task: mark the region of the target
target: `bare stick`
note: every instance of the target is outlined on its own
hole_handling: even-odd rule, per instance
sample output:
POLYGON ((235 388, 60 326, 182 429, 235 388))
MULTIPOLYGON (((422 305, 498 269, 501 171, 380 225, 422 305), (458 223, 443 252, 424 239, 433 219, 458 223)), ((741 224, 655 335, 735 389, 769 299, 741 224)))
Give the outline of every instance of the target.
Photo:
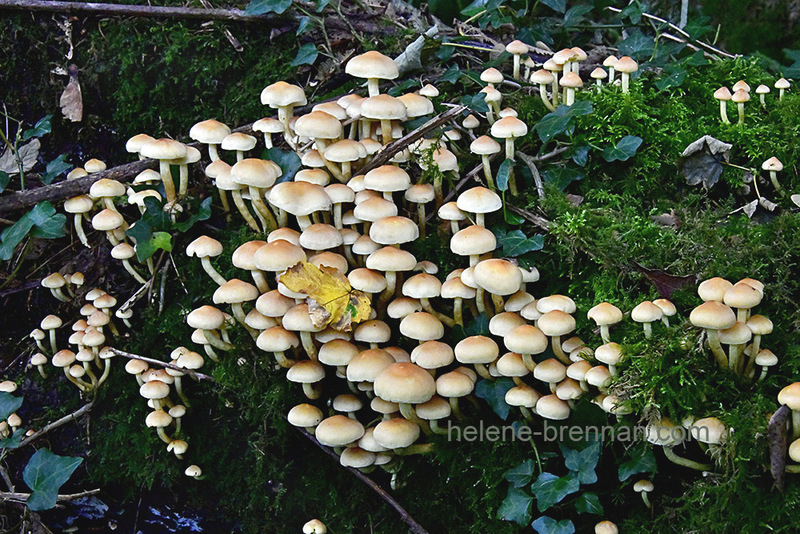
MULTIPOLYGON (((24 503, 32 495, 29 493, 5 492, 0 492, 0 501, 15 501, 24 503)), ((61 501, 63 502, 70 501, 100 493, 100 489, 93 489, 74 494, 57 495, 57 501, 61 501)))
POLYGON ((182 372, 196 379, 213 382, 216 382, 211 376, 188 369, 174 365, 170 363, 142 356, 122 351, 112 347, 110 350, 116 355, 126 358, 140 360, 152 364, 182 372))
POLYGON ((53 422, 48 424, 40 430, 35 432, 31 435, 20 442, 20 448, 34 441, 43 435, 52 430, 77 419, 87 413, 93 406, 93 401, 88 403, 79 409, 53 422))
MULTIPOLYGON (((398 513, 405 524, 409 527, 409 531, 415 534, 429 534, 392 496, 371 479, 356 469, 349 467, 344 468, 355 476, 376 493, 391 507, 398 513)), ((300 428, 294 427, 305 437, 315 445, 339 463, 339 456, 332 450, 320 444, 315 437, 304 430, 300 428)))
POLYGON ((14 9, 27 11, 92 14, 107 16, 129 16, 159 18, 192 19, 205 21, 210 20, 219 20, 252 22, 265 20, 269 18, 262 15, 250 15, 239 9, 215 9, 176 7, 166 7, 139 5, 125 5, 110 3, 76 2, 49 0, 0 0, 0 8, 14 9))

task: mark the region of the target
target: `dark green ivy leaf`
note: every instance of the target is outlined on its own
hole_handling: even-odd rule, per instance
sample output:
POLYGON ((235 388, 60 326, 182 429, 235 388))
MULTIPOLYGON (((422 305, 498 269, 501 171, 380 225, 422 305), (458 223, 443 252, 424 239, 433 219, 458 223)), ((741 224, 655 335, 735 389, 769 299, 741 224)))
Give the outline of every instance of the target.
POLYGON ((514 161, 510 159, 505 159, 498 169, 495 180, 498 190, 505 192, 508 188, 508 183, 512 172, 514 168, 514 161))
POLYGON ((294 151, 284 151, 276 147, 264 151, 264 158, 272 161, 282 168, 282 175, 278 178, 277 182, 291 181, 302 165, 300 158, 294 151))
POLYGON ((251 0, 244 10, 245 14, 256 16, 270 13, 283 14, 291 5, 293 0, 251 0))
POLYGON ((565 190, 568 185, 575 181, 581 180, 585 176, 582 170, 573 166, 557 166, 555 165, 542 172, 542 177, 545 182, 551 184, 561 191, 565 190))
POLYGON ((0 171, 0 193, 2 193, 9 184, 10 182, 10 175, 4 171, 0 171))
POLYGON ((566 0, 541 0, 541 3, 560 13, 564 13, 566 9, 566 0))
POLYGON ((516 488, 522 488, 530 483, 535 469, 535 464, 532 459, 528 459, 519 465, 508 470, 503 474, 503 478, 516 488))
POLYGON ((625 481, 635 474, 647 472, 648 473, 655 473, 657 469, 656 458, 649 444, 645 443, 630 448, 627 453, 630 458, 619 466, 618 477, 621 482, 625 481))
POLYGON ((496 414, 504 420, 508 418, 510 407, 505 401, 505 394, 516 384, 509 378, 500 378, 496 380, 490 380, 482 379, 478 381, 475 387, 475 395, 484 400, 490 405, 496 414))
POLYGON ((35 452, 30 459, 23 472, 23 479, 31 490, 31 494, 26 503, 30 510, 37 511, 50 509, 55 506, 59 489, 67 481, 78 466, 82 463, 83 459, 76 457, 64 457, 56 455, 44 447, 35 452))
POLYGON ((626 161, 631 157, 635 155, 643 140, 637 136, 628 135, 624 137, 614 146, 610 146, 605 148, 602 154, 603 158, 608 162, 619 161, 626 161))
POLYGON ((41 137, 51 132, 52 129, 51 122, 52 115, 48 114, 37 122, 34 127, 23 132, 21 141, 25 142, 35 137, 41 137))
MULTIPOLYGON (((454 83, 458 81, 461 77, 463 73, 457 65, 453 65, 446 70, 437 80, 437 84, 445 82, 454 83)), ((451 49, 455 47, 449 46, 444 46, 441 48, 449 48, 451 49)))
POLYGON ((6 421, 10 415, 16 412, 21 406, 23 402, 23 397, 18 397, 6 392, 0 392, 0 421, 6 421))
POLYGON ((592 492, 585 492, 580 495, 575 502, 575 508, 578 513, 586 513, 598 515, 603 515, 604 511, 603 507, 599 499, 598 495, 592 492))
POLYGON ((307 43, 300 47, 295 57, 290 64, 290 66, 295 67, 308 64, 313 64, 316 60, 319 54, 319 52, 315 44, 311 43, 307 43))
POLYGON ((540 475, 531 487, 533 493, 537 500, 537 506, 540 512, 543 512, 562 501, 567 496, 580 490, 580 483, 577 477, 573 472, 563 477, 559 477, 551 473, 545 472, 540 475))
POLYGON ((515 522, 521 527, 527 525, 531 518, 531 506, 533 499, 529 494, 522 490, 517 488, 511 487, 508 492, 498 511, 498 518, 502 520, 515 522))
POLYGON ((72 168, 71 164, 65 161, 67 154, 62 154, 47 164, 45 173, 41 177, 41 181, 46 185, 50 185, 57 176, 72 168))
POLYGON ((575 534, 575 528, 571 520, 567 519, 558 521, 548 516, 543 516, 532 522, 531 527, 539 534, 575 534))
POLYGON ((544 241, 544 236, 537 234, 529 238, 520 229, 516 229, 503 233, 497 234, 498 244, 502 246, 502 256, 514 258, 530 252, 542 249, 544 241))
POLYGON ((561 450, 565 460, 565 465, 571 472, 575 474, 581 484, 594 484, 597 480, 597 476, 595 472, 595 468, 599 460, 602 443, 599 441, 595 441, 580 451, 560 445, 561 450))

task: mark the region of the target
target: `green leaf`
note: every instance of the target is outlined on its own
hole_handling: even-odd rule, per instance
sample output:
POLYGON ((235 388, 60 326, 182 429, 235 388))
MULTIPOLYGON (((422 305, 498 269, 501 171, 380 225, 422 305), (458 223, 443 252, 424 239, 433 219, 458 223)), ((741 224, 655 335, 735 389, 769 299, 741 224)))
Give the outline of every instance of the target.
POLYGON ((452 333, 453 338, 457 342, 467 337, 478 335, 490 335, 489 326, 489 317, 484 313, 482 313, 467 325, 466 327, 457 325, 453 328, 452 333))
POLYGON ((621 482, 625 481, 635 474, 647 472, 650 473, 655 473, 657 469, 656 459, 651 447, 646 443, 628 449, 628 454, 631 458, 624 462, 619 466, 618 477, 621 482))
POLYGON ((705 56, 704 51, 700 50, 687 57, 683 61, 683 63, 688 66, 702 66, 710 64, 710 62, 705 56))
POLYGON ((466 95, 461 99, 461 103, 469 107, 473 111, 480 113, 484 113, 489 111, 489 105, 485 101, 485 93, 479 93, 471 96, 466 95))
POLYGON ((11 437, 0 440, 0 448, 15 449, 19 447, 25 436, 27 430, 23 428, 18 428, 12 435, 11 437))
POLYGON ((46 185, 50 185, 54 179, 59 175, 73 167, 71 164, 65 161, 67 154, 62 154, 47 164, 45 173, 41 177, 41 181, 46 185))
POLYGON ((533 493, 537 500, 537 506, 540 512, 543 512, 554 505, 560 502, 567 496, 580 490, 580 483, 577 477, 572 473, 562 477, 546 472, 540 475, 531 487, 533 493))
POLYGON ((293 0, 252 0, 246 7, 244 11, 245 14, 255 16, 270 13, 282 14, 284 12, 291 6, 293 0))
POLYGON ((484 400, 490 405, 495 413, 505 421, 508 417, 511 408, 505 401, 505 394, 516 384, 509 378, 500 378, 496 380, 490 380, 482 379, 478 381, 475 387, 475 395, 484 400))
POLYGON ((29 509, 35 511, 49 510, 55 506, 59 489, 67 481, 84 459, 76 457, 61 457, 44 448, 38 450, 30 459, 23 472, 23 479, 31 490, 31 494, 26 503, 29 509))
POLYGON ((307 31, 310 27, 312 22, 311 18, 307 16, 303 16, 299 18, 298 28, 296 32, 297 37, 307 31))
POLYGON ((634 25, 638 25, 640 23, 643 13, 643 9, 638 1, 632 1, 624 8, 622 10, 620 14, 622 18, 627 17, 634 25))
POLYGON ((627 55, 638 61, 645 59, 650 57, 655 48, 654 40, 651 36, 643 34, 640 30, 631 30, 627 38, 618 43, 619 55, 627 55))
POLYGON ((291 181, 302 165, 300 157, 293 151, 285 151, 274 147, 265 151, 263 157, 276 163, 282 169, 282 175, 278 178, 277 182, 291 181))
POLYGON ((566 9, 566 0, 541 0, 541 3, 560 13, 564 13, 566 9))
POLYGON ((628 135, 624 137, 614 146, 610 146, 605 148, 602 154, 603 158, 608 162, 619 161, 626 161, 631 157, 635 155, 643 140, 637 136, 628 135))
POLYGON ((519 465, 506 471, 503 475, 503 478, 510 483, 515 488, 520 488, 527 485, 531 482, 533 474, 535 470, 535 464, 532 459, 528 459, 519 465))
POLYGON ((581 180, 585 176, 582 170, 578 168, 570 166, 553 166, 543 172, 542 173, 542 177, 545 182, 551 184, 561 191, 565 190, 568 185, 575 181, 581 180))
POLYGON ((583 23, 585 19, 585 15, 592 11, 593 7, 589 5, 582 4, 580 5, 575 5, 566 12, 564 16, 563 26, 566 28, 570 28, 583 23))
POLYGON ((4 171, 0 171, 0 193, 2 193, 9 184, 10 182, 10 175, 4 171))
POLYGON ((520 225, 524 223, 525 219, 519 216, 507 209, 504 202, 503 209, 504 221, 510 225, 520 225))
POLYGON ((512 487, 508 489, 508 494, 502 503, 498 511, 498 518, 502 520, 515 522, 521 527, 527 525, 531 518, 531 506, 533 499, 529 494, 520 489, 512 487))
POLYGON ((663 75, 654 83, 658 89, 662 91, 671 87, 679 87, 684 81, 687 73, 685 69, 675 69, 667 75, 663 75))
POLYGON ((575 528, 571 520, 567 519, 558 521, 548 516, 541 516, 530 525, 539 534, 574 534, 575 528))
MULTIPOLYGON (((461 70, 457 65, 453 65, 446 70, 437 80, 437 84, 445 82, 454 83, 458 81, 464 73, 461 70)), ((443 46, 443 48, 453 48, 455 47, 449 46, 443 46)))
POLYGON ((196 222, 206 220, 211 217, 211 209, 212 197, 207 197, 200 205, 200 209, 188 219, 186 221, 175 223, 173 228, 182 233, 188 231, 196 222))
POLYGON ((319 52, 315 44, 311 43, 307 43, 300 47, 295 57, 290 64, 290 66, 295 67, 308 64, 313 64, 316 60, 319 54, 319 52))
POLYGON ((0 262, 11 258, 17 245, 32 231, 32 236, 48 239, 53 239, 65 236, 64 226, 66 222, 66 216, 57 212, 50 202, 45 201, 38 204, 23 216, 13 225, 5 229, 0 235, 0 262))
POLYGON ((6 392, 0 392, 0 421, 6 421, 8 417, 19 409, 23 402, 23 397, 18 397, 6 392))
POLYGON ((556 136, 567 131, 572 124, 574 118, 577 116, 590 114, 592 111, 592 105, 590 101, 586 100, 581 100, 576 102, 571 106, 561 105, 554 111, 544 116, 534 127, 540 139, 544 144, 556 136))
POLYGON ((8 260, 12 257, 17 246, 25 237, 33 227, 33 222, 29 216, 25 214, 15 223, 11 226, 3 230, 0 234, 0 261, 4 261, 8 260))
POLYGON ((603 515, 604 511, 603 507, 599 499, 598 495, 592 492, 585 492, 580 495, 575 502, 575 508, 578 513, 586 513, 598 515, 603 515))
POLYGON ((575 474, 581 484, 594 484, 597 480, 595 469, 599 460, 602 443, 599 441, 595 441, 580 451, 560 445, 561 450, 565 460, 565 465, 571 472, 575 474))
POLYGON ((581 145, 573 148, 570 152, 570 157, 574 163, 582 167, 585 166, 588 161, 588 155, 591 148, 589 145, 581 145))
POLYGON ((530 252, 543 249, 544 236, 538 234, 529 238, 524 234, 522 230, 516 229, 503 234, 503 233, 497 235, 498 244, 502 246, 502 254, 506 257, 517 257, 530 252))
POLYGON ((330 4, 331 0, 317 0, 317 5, 316 10, 318 13, 321 12, 330 4))
POLYGON ((484 10, 488 0, 475 0, 467 6, 461 10, 461 14, 468 18, 476 15, 484 10))
POLYGON ((29 140, 34 137, 41 137, 51 132, 52 128, 51 121, 52 115, 46 115, 37 122, 32 129, 25 130, 22 135, 22 141, 24 142, 29 140))
POLYGON ((498 169, 495 180, 498 190, 505 192, 508 188, 508 184, 515 162, 510 159, 505 159, 498 169))

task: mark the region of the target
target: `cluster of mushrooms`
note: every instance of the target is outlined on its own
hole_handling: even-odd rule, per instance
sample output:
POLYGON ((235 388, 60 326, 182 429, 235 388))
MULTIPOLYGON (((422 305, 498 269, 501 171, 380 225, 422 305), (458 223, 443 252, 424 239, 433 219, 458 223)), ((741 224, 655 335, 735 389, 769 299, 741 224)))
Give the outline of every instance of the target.
MULTIPOLYGON (((721 121, 725 124, 731 124, 727 114, 727 106, 728 102, 732 102, 737 105, 738 119, 738 124, 744 124, 745 116, 745 103, 750 101, 751 86, 743 80, 739 80, 729 89, 724 86, 717 89, 713 94, 714 98, 719 101, 721 121)), ((755 93, 759 96, 760 106, 766 110, 767 105, 766 101, 766 97, 771 91, 767 85, 761 84, 756 87, 755 93)), ((785 93, 791 86, 790 82, 784 78, 780 78, 774 84, 774 88, 779 91, 778 100, 781 101, 785 93)))
MULTIPOLYGON (((9 415, 6 420, 0 421, 0 439, 5 439, 9 438, 21 428, 23 424, 22 418, 15 412, 9 415)), ((16 391, 18 388, 17 384, 13 381, 9 380, 0 381, 0 392, 10 394, 16 391)), ((34 433, 34 432, 31 428, 24 433, 26 437, 34 433)))
MULTIPOLYGON (((345 72, 367 81, 368 95, 348 94, 295 118, 294 109, 308 104, 303 88, 280 81, 264 88, 260 100, 278 114, 255 122, 252 133, 263 135, 264 150, 286 145, 300 156, 303 167, 289 180, 282 180, 283 169, 273 161, 249 156, 260 140, 209 118, 192 126, 189 137, 206 146, 210 162, 204 173, 216 186, 222 207, 230 216, 235 209, 252 231, 264 236, 239 246, 229 258, 243 276, 227 280, 213 266, 227 257, 219 240, 201 235, 186 248, 217 286, 211 304, 192 310, 185 320, 192 329, 191 342, 170 352, 171 364, 192 371, 234 349, 229 332, 236 324, 248 333, 262 358, 271 355, 288 380, 301 386, 307 400, 291 409, 287 419, 339 453, 341 464, 366 471, 379 467, 390 473, 395 486, 399 457, 432 450, 431 434, 447 434, 447 425, 464 419, 478 379, 511 378, 515 383, 504 399, 527 419, 567 420, 577 399, 587 394, 607 412, 622 417, 632 410, 608 389, 627 356, 622 346, 612 340, 611 329, 626 317, 618 307, 604 301, 586 313, 597 326, 603 343, 592 348, 574 335, 576 304, 565 295, 533 296, 526 286, 539 280, 539 272, 493 256, 498 244, 495 235, 484 226, 485 218, 504 206, 496 190, 490 158, 505 149, 504 158, 514 160, 514 142, 529 131, 511 108, 501 109, 503 74, 493 67, 480 75, 489 112, 468 114, 439 137, 417 141, 383 165, 370 165, 384 147, 404 135, 403 122, 432 115, 438 90, 430 84, 396 98, 380 92, 380 82, 400 76, 393 60, 375 51, 350 59, 345 72), (372 315, 351 327, 335 328, 312 310, 326 304, 287 287, 281 277, 297 265, 310 264, 345 278, 348 288, 368 298, 372 315), (462 258, 462 267, 448 273, 405 249, 432 230, 449 240, 450 252, 462 258), (482 159, 485 183, 459 192, 446 190, 444 174, 459 175, 460 140, 470 140, 469 151, 482 159), (454 328, 469 324, 483 314, 489 317, 489 333, 454 340, 454 328)), ((88 194, 68 201, 79 238, 89 246, 80 222, 86 218, 113 243, 112 253, 141 284, 152 265, 132 266, 137 244, 124 233, 128 226, 113 200, 123 197, 143 211, 145 198, 164 199, 166 211, 176 218, 188 189, 188 165, 202 160, 201 151, 176 141, 139 134, 127 142, 127 151, 160 161, 160 171, 144 171, 134 180, 134 190, 110 180, 99 180, 88 194), (178 184, 173 181, 172 166, 178 166, 178 184)), ((708 345, 720 366, 745 377, 762 379, 778 359, 759 342, 773 327, 767 318, 749 313, 763 297, 763 284, 749 278, 733 284, 718 278, 701 283, 698 294, 706 302, 692 311, 690 321, 707 332, 708 345)), ((95 290, 69 341, 79 350, 57 350, 54 331, 62 324, 57 316, 33 336, 42 352, 31 361, 42 373, 49 356, 83 392, 98 387, 108 375, 112 353, 105 345, 106 332, 114 332, 108 294, 95 290)), ((127 364, 152 410, 146 421, 179 459, 189 448, 181 436, 180 420, 190 406, 176 369, 151 369, 139 359, 127 364)), ((512 77, 540 85, 540 99, 548 109, 574 102, 575 89, 583 85, 578 72, 586 54, 578 48, 560 50, 536 72, 523 42, 515 41, 506 48, 514 57, 512 77)), ((669 460, 702 470, 711 467, 677 456, 673 448, 684 441, 658 430, 683 428, 706 449, 720 446, 729 430, 717 418, 687 419, 678 427, 665 417, 648 427, 647 440, 662 447, 669 460)), ((669 300, 641 302, 629 313, 648 339, 659 322, 667 326, 677 310, 669 300)), ((590 75, 598 85, 614 83, 618 71, 623 93, 638 66, 630 57, 610 57, 590 75)), ((46 285, 60 301, 72 286, 54 276, 46 285)), ((304 532, 325 532, 325 526, 316 519, 303 527, 304 532)), ((597 533, 618 532, 614 524, 606 520, 595 527, 597 533)), ((641 480, 636 489, 645 501, 653 486, 641 480)), ((185 474, 202 479, 201 467, 190 465, 185 474)))

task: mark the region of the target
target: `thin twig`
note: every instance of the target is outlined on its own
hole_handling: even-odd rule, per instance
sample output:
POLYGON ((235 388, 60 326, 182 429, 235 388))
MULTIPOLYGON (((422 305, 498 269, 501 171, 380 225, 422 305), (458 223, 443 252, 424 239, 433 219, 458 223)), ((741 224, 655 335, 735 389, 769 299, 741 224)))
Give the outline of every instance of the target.
POLYGON ((528 167, 532 175, 536 188, 539 198, 543 199, 545 195, 544 188, 541 176, 532 158, 518 151, 517 150, 516 154, 528 167))
POLYGON ((52 430, 72 421, 77 419, 87 413, 93 406, 93 401, 88 403, 79 409, 47 425, 38 431, 34 433, 20 442, 20 447, 25 446, 52 430))
POLYGON ((550 221, 528 210, 523 209, 508 203, 506 206, 509 210, 525 219, 544 231, 549 231, 550 221))
MULTIPOLYGON (((398 513, 405 524, 409 527, 409 531, 415 534, 428 534, 428 532, 386 491, 371 479, 359 471, 350 467, 345 467, 345 469, 355 476, 376 493, 391 507, 398 513)), ((335 452, 319 443, 316 438, 304 430, 299 428, 295 427, 300 433, 316 446, 322 450, 339 464, 339 457, 335 452)))
POLYGON ((196 379, 213 382, 216 382, 211 376, 192 370, 177 366, 170 363, 150 358, 135 354, 122 351, 113 347, 109 349, 116 355, 130 359, 134 359, 182 372, 196 379))
MULTIPOLYGON (((9 501, 26 502, 31 495, 30 493, 4 492, 0 492, 0 501, 9 501)), ((97 489, 89 490, 74 494, 57 495, 57 501, 70 501, 97 494, 100 492, 100 488, 97 489)))
POLYGON ((459 105, 448 110, 431 119, 416 129, 386 146, 372 159, 370 163, 357 170, 353 174, 363 174, 386 163, 396 154, 409 146, 416 141, 422 138, 425 134, 446 123, 468 109, 466 106, 459 105))
POLYGON ((30 11, 65 13, 70 14, 74 13, 93 14, 107 16, 129 16, 205 20, 222 20, 247 22, 264 21, 274 17, 270 15, 250 15, 239 9, 212 9, 177 7, 167 7, 143 5, 127 5, 108 3, 58 1, 54 0, 0 0, 0 8, 30 11))

